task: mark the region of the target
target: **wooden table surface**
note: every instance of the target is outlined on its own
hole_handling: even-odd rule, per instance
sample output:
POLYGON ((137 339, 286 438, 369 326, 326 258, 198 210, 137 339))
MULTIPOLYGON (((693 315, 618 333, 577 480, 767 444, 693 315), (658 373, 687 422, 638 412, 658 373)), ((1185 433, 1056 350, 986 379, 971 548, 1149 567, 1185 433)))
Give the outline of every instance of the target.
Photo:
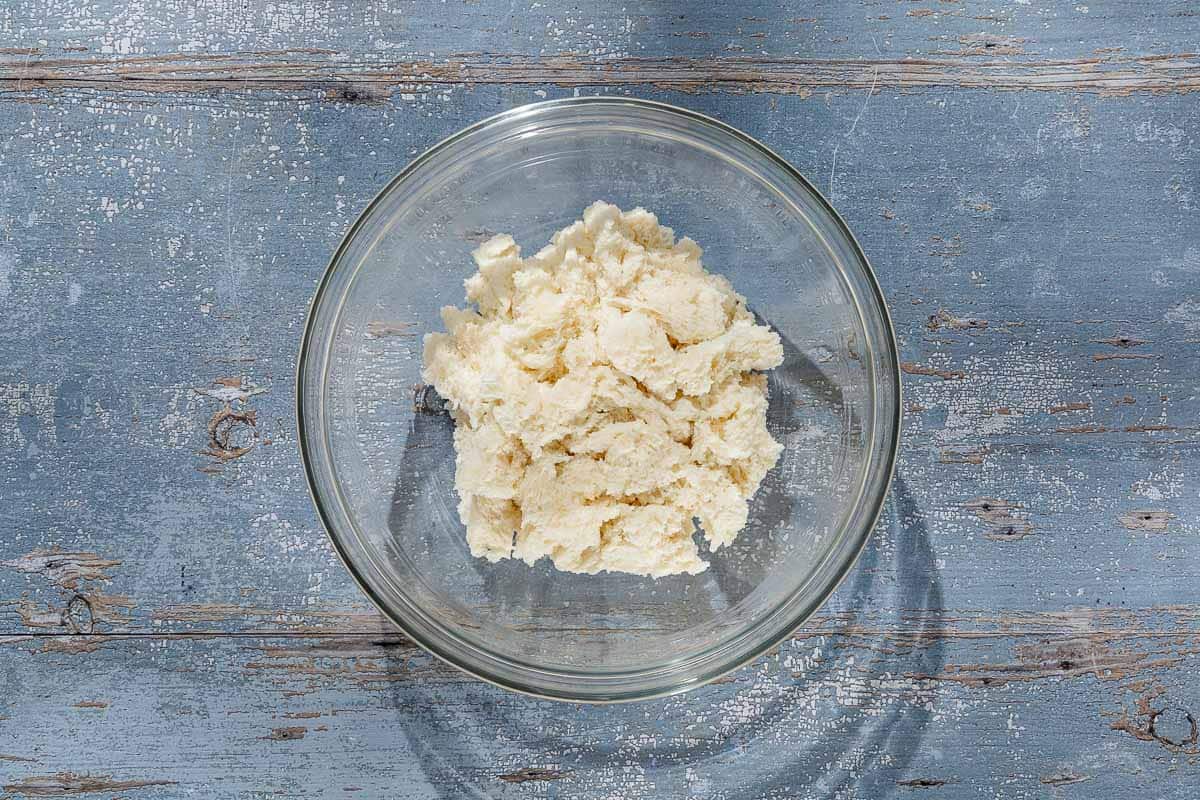
POLYGON ((1199 781, 1200 487, 1200 157, 1200 9, 1195 2, 954 1, 596 3, 368 0, 7 0, 0 20, 0 797, 725 798, 1195 798, 1199 781), (715 115, 772 145, 825 191, 863 242, 893 309, 906 373, 902 459, 889 507, 857 569, 824 609, 779 650, 719 683, 675 698, 618 707, 581 707, 523 698, 473 681, 425 655, 384 623, 340 566, 312 510, 296 449, 293 366, 307 301, 339 237, 372 196, 414 155, 477 118, 537 99, 600 93, 656 98, 715 115))

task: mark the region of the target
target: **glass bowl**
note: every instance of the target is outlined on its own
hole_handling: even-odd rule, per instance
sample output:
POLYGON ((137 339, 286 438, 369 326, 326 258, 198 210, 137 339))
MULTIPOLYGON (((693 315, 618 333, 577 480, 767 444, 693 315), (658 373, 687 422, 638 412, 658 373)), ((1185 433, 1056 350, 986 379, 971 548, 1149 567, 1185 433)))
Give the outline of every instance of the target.
POLYGON ((842 220, 812 186, 781 158, 745 134, 708 117, 668 105, 621 98, 578 98, 527 105, 469 126, 419 157, 386 187, 349 230, 321 281, 308 316, 299 358, 298 407, 301 450, 316 506, 338 552, 365 592, 409 637, 448 663, 502 687, 550 698, 594 702, 638 699, 686 690, 724 674, 775 646, 819 607, 850 569, 881 510, 895 461, 899 427, 900 388, 896 345, 884 301, 865 257, 842 220), (456 509, 452 423, 432 391, 421 385, 422 335, 442 329, 439 308, 464 303, 463 280, 475 271, 469 252, 494 233, 510 232, 530 255, 600 198, 626 209, 641 205, 704 248, 704 267, 727 277, 754 313, 782 336, 786 362, 769 373, 768 428, 786 449, 751 501, 750 521, 733 545, 703 555, 711 566, 701 574, 652 579, 626 574, 573 575, 555 570, 546 559, 531 566, 516 560, 493 563, 471 557, 456 509))

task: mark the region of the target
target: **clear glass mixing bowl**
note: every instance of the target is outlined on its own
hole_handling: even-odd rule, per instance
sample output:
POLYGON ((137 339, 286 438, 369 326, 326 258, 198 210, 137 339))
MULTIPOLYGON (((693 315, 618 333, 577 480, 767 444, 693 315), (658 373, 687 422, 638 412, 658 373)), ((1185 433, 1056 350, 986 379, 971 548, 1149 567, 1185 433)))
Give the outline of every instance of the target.
POLYGON ((456 133, 413 162, 374 200, 346 235, 321 282, 308 317, 299 359, 298 402, 301 447, 315 503, 338 551, 366 593, 408 636, 451 664, 504 687, 551 698, 590 701, 630 700, 681 691, 713 679, 770 649, 813 613, 849 570, 879 514, 893 470, 899 431, 899 372, 894 337, 881 293, 863 254, 842 220, 807 181, 769 149, 729 126, 683 109, 631 99, 587 98, 541 103, 514 109, 456 133), (641 205, 703 246, 706 269, 723 274, 785 342, 785 364, 769 373, 769 428, 786 449, 752 501, 749 524, 733 545, 706 555, 711 567, 700 575, 652 579, 622 574, 575 575, 513 560, 493 564, 470 556, 456 508, 452 422, 420 382, 422 336, 440 328, 439 307, 463 304, 463 280, 475 270, 469 252, 494 232, 509 232, 531 254, 600 198, 627 209, 641 205))

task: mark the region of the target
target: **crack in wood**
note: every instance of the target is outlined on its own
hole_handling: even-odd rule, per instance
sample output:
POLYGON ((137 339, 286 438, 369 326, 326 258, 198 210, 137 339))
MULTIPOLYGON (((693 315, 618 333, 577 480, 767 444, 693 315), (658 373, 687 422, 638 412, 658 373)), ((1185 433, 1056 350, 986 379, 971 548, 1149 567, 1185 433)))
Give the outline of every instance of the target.
POLYGON ((909 789, 926 789, 943 787, 953 782, 945 779, 935 778, 916 778, 897 781, 897 786, 909 789))
POLYGON ((83 700, 72 705, 73 708, 86 709, 105 709, 109 707, 110 703, 104 700, 83 700))
POLYGON ((30 776, 16 782, 2 785, 3 791, 26 796, 52 797, 104 792, 116 792, 155 787, 178 785, 176 781, 156 779, 148 780, 115 780, 109 775, 89 775, 70 772, 59 772, 51 775, 30 776))
POLYGON ((1039 780, 1040 784, 1052 786, 1059 786, 1075 784, 1091 780, 1092 776, 1081 774, 1072 771, 1068 771, 1042 776, 1039 780))
POLYGON ((1148 343, 1148 340, 1139 339, 1126 336, 1115 336, 1102 339, 1091 340, 1095 343, 1100 344, 1106 344, 1120 348, 1128 348, 1140 346, 1148 343))
POLYGON ((941 369, 909 362, 901 362, 900 367, 901 371, 911 375, 939 377, 943 380, 958 380, 965 377, 965 372, 961 370, 951 370, 941 369))
POLYGON ((498 775, 498 779, 507 783, 522 783, 534 781, 541 782, 559 780, 573 774, 568 771, 538 768, 524 768, 509 773, 498 775))
POLYGON ((915 679, 957 683, 970 688, 990 688, 1016 683, 1089 677, 1105 681, 1124 680, 1144 671, 1171 668, 1200 651, 1200 645, 1186 636, 1163 642, 1152 642, 1148 645, 1116 646, 1112 635, 1106 631, 1044 639, 1035 643, 1015 645, 1013 649, 1015 660, 1004 663, 950 664, 936 675, 911 675, 915 679))
POLYGON ((106 570, 120 565, 122 561, 104 558, 92 552, 68 552, 53 548, 48 550, 35 550, 18 558, 0 562, 0 566, 5 566, 26 573, 43 575, 52 583, 62 588, 72 590, 76 589, 81 581, 110 581, 112 576, 106 570))
POLYGON ((992 451, 988 444, 974 447, 947 447, 942 449, 939 454, 939 463, 946 464, 967 464, 978 465, 983 464, 987 455, 992 451))
POLYGON ((1129 353, 1100 353, 1092 356, 1092 361, 1097 362, 1116 360, 1158 360, 1160 356, 1153 354, 1129 353))

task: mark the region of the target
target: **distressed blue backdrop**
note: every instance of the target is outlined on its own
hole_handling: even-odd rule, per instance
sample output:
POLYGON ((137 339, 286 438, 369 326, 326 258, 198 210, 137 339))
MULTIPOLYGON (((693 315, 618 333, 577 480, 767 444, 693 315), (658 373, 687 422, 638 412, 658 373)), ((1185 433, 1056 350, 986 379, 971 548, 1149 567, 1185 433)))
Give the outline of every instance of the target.
POLYGON ((1197 343, 1200 339, 1200 18, 1195 3, 946 1, 583 4, 475 2, 13 0, 0 9, 0 796, 530 798, 1193 798, 1197 777, 1200 528, 1197 343), (464 678, 415 649, 374 613, 337 562, 309 504, 294 439, 292 370, 306 302, 340 235, 377 190, 414 155, 465 124, 515 104, 574 94, 630 94, 689 106, 741 127, 787 156, 835 202, 870 255, 895 315, 905 369, 905 430, 899 476, 888 510, 859 566, 825 609, 779 650, 719 683, 676 698, 610 709, 566 706, 514 696, 464 678))

